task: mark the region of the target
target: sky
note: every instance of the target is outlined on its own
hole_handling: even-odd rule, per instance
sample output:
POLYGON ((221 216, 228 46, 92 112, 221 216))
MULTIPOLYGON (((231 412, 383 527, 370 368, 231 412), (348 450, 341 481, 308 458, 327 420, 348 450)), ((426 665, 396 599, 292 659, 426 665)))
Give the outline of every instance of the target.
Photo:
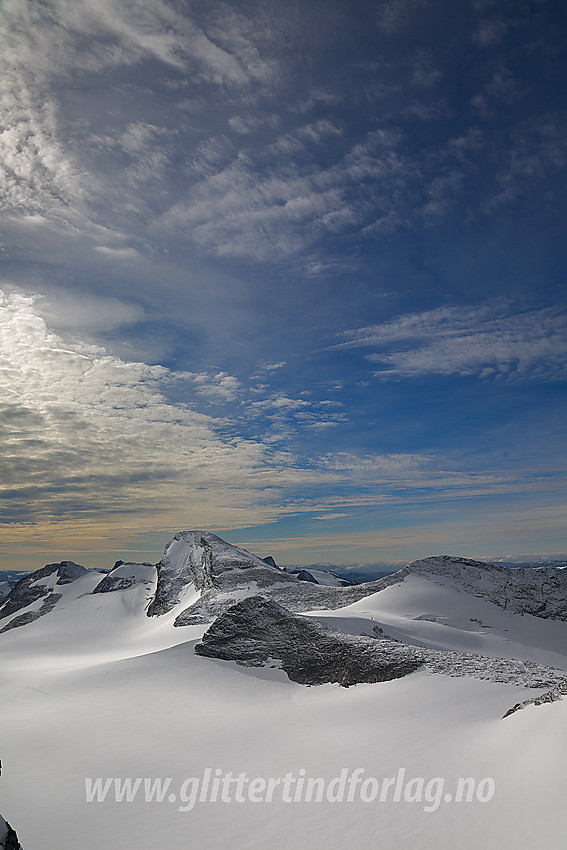
POLYGON ((441 553, 484 558, 565 553, 566 310, 567 8, 554 0, 259 0, 252 2, 161 0, 4 0, 0 5, 0 482, 0 569, 32 569, 63 559, 106 568, 116 559, 157 561, 167 541, 180 529, 204 528, 282 564, 369 564, 399 562, 441 553))

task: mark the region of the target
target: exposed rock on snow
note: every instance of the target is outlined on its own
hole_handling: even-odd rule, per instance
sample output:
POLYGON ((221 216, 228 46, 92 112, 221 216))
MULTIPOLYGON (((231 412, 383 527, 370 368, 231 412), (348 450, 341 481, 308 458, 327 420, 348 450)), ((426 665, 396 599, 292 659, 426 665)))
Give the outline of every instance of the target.
POLYGON ((48 613, 53 609, 61 598, 61 594, 50 593, 43 602, 39 609, 32 611, 27 611, 13 618, 0 630, 0 634, 17 627, 26 625, 34 621, 48 613))
POLYGON ((301 581, 307 581, 315 584, 319 584, 318 583, 315 578, 307 570, 302 569, 298 570, 291 570, 290 572, 295 575, 301 581))
POLYGON ((236 662, 245 666, 280 666, 291 680, 308 685, 336 682, 346 687, 359 683, 374 683, 402 677, 424 665, 430 672, 459 677, 466 676, 527 687, 544 688, 564 681, 565 673, 536 663, 504 658, 490 658, 480 655, 412 647, 393 640, 341 634, 306 617, 295 615, 271 599, 254 595, 239 602, 228 609, 212 624, 194 650, 198 655, 236 662))
POLYGON ((425 666, 430 672, 443 674, 453 677, 471 677, 503 684, 512 684, 518 686, 539 689, 553 687, 563 681, 565 676, 564 671, 532 662, 509 658, 491 657, 478 654, 457 652, 441 650, 420 649, 424 656, 425 666))
POLYGON ((272 556, 268 556, 262 559, 266 564, 267 564, 272 567, 273 567, 277 568, 277 564, 272 556))
POLYGON ((138 584, 151 585, 155 578, 156 569, 153 565, 146 563, 141 564, 129 563, 119 561, 112 571, 103 578, 93 591, 93 593, 104 593, 128 589, 138 584))
POLYGON ((3 850, 22 850, 22 849, 15 831, 0 815, 0 847, 3 850))
POLYGON ((60 597, 54 589, 59 586, 70 584, 88 572, 86 568, 71 561, 61 561, 63 562, 48 565, 20 579, 0 605, 0 621, 20 610, 45 597, 45 601, 39 609, 22 615, 22 622, 15 622, 21 618, 16 618, 9 624, 9 628, 28 623, 49 612, 54 606, 60 597))
POLYGON ((360 682, 380 682, 402 677, 417 669, 421 663, 420 653, 415 649, 388 641, 378 642, 371 639, 337 634, 306 618, 296 616, 275 602, 260 596, 252 596, 243 600, 232 607, 214 622, 194 650, 199 655, 233 661, 249 666, 264 666, 270 659, 278 661, 291 680, 308 685, 336 682, 346 687, 360 682))
POLYGON ((0 602, 2 596, 6 596, 11 590, 20 578, 27 574, 25 571, 11 570, 0 570, 0 602))
POLYGON ((535 698, 529 699, 515 705, 504 714, 503 719, 504 719, 517 711, 522 709, 529 705, 533 705, 538 706, 543 704, 555 702, 567 696, 567 679, 564 680, 547 692, 535 698))

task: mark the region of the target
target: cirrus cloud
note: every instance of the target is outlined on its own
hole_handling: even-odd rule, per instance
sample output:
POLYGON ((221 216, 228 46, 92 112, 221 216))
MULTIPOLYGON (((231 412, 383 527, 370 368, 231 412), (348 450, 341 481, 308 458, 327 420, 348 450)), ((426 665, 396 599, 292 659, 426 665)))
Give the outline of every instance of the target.
POLYGON ((567 376, 567 313, 558 307, 514 313, 496 304, 487 304, 482 306, 443 307, 421 313, 403 315, 384 323, 347 332, 351 339, 340 346, 382 349, 367 355, 369 360, 380 365, 373 375, 384 380, 416 377, 429 374, 472 376, 483 378, 515 380, 526 379, 546 381, 564 380, 567 376))

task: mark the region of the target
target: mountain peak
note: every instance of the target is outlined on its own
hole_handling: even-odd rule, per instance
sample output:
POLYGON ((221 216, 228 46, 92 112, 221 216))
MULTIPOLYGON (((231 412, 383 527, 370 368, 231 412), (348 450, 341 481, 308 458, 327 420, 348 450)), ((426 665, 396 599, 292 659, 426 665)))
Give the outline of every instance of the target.
MULTIPOLYGON (((22 577, 16 584, 0 606, 0 620, 5 618, 45 597, 41 611, 49 610, 56 602, 59 596, 54 589, 59 586, 70 584, 88 572, 86 568, 72 561, 66 561, 50 564, 22 577)), ((40 612, 34 612, 33 620, 40 612)))
POLYGON ((281 570, 242 548, 228 543, 211 532, 197 529, 178 532, 165 548, 163 558, 157 566, 158 576, 158 583, 155 597, 148 610, 148 616, 156 616, 170 611, 180 600, 183 591, 189 583, 202 593, 215 589, 228 590, 238 584, 254 581, 260 586, 280 581, 296 581, 293 577, 285 575, 281 570))

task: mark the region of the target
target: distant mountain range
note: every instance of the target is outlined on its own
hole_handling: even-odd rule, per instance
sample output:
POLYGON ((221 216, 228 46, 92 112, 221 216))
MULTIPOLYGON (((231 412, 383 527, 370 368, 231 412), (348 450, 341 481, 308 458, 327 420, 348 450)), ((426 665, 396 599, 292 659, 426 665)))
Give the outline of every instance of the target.
MULTIPOLYGON (((19 579, 0 605, 0 635, 67 609, 76 599, 84 605, 86 596, 97 600, 97 612, 105 599, 120 594, 127 609, 151 622, 168 615, 174 628, 215 625, 198 652, 248 663, 254 618, 286 623, 292 654, 321 643, 318 654, 328 655, 330 682, 380 681, 384 678, 383 661, 386 649, 400 661, 400 652, 405 661, 390 669, 414 670, 415 664, 439 662, 439 658, 407 649, 402 652, 399 643, 431 649, 436 645, 419 639, 424 623, 449 624, 445 614, 423 612, 416 618, 421 628, 403 631, 367 616, 363 626, 355 620, 354 635, 339 613, 365 605, 365 600, 384 599, 386 590, 425 581, 429 593, 436 588, 473 601, 472 614, 479 600, 512 614, 559 621, 567 621, 567 570, 557 567, 515 568, 445 555, 418 560, 396 572, 373 581, 355 585, 332 571, 279 568, 272 557, 261 559, 242 548, 230 544, 208 531, 181 531, 169 542, 158 565, 117 562, 111 571, 88 570, 72 561, 50 564, 19 579), (246 651, 239 655, 238 645, 242 635, 233 634, 236 615, 248 622, 244 631, 246 651), (341 673, 329 658, 339 653, 341 673), (337 628, 333 639, 322 633, 337 628), (224 636, 219 647, 219 628, 224 636), (377 655, 377 638, 382 642, 377 655), (329 612, 326 618, 319 612, 329 612)), ((283 646, 281 635, 275 643, 265 628, 260 630, 265 647, 256 646, 253 658, 287 658, 285 669, 293 676, 298 674, 283 646)), ((470 616, 466 629, 485 633, 488 628, 481 617, 470 616)), ((460 649, 458 640, 454 647, 440 643, 438 650, 460 649)), ((313 670, 314 684, 324 674, 313 670)), ((553 676, 545 675, 546 684, 553 683, 553 676)), ((303 670, 301 681, 309 677, 303 670)))
MULTIPOLYGON (((382 562, 373 564, 334 565, 326 563, 317 563, 300 566, 280 566, 281 570, 297 576, 301 580, 328 586, 349 586, 377 580, 397 572, 406 565, 398 563, 382 562)), ((567 564, 567 558, 551 558, 549 559, 534 559, 530 561, 517 561, 505 559, 496 559, 490 562, 496 565, 521 569, 549 567, 561 568, 567 564)), ((20 579, 30 575, 29 571, 13 570, 0 571, 0 600, 8 595, 11 590, 20 579)), ((277 566, 273 557, 269 556, 262 559, 265 563, 277 566)), ((112 570, 108 568, 97 572, 107 573, 112 570)), ((115 566, 126 562, 118 561, 115 566)))

